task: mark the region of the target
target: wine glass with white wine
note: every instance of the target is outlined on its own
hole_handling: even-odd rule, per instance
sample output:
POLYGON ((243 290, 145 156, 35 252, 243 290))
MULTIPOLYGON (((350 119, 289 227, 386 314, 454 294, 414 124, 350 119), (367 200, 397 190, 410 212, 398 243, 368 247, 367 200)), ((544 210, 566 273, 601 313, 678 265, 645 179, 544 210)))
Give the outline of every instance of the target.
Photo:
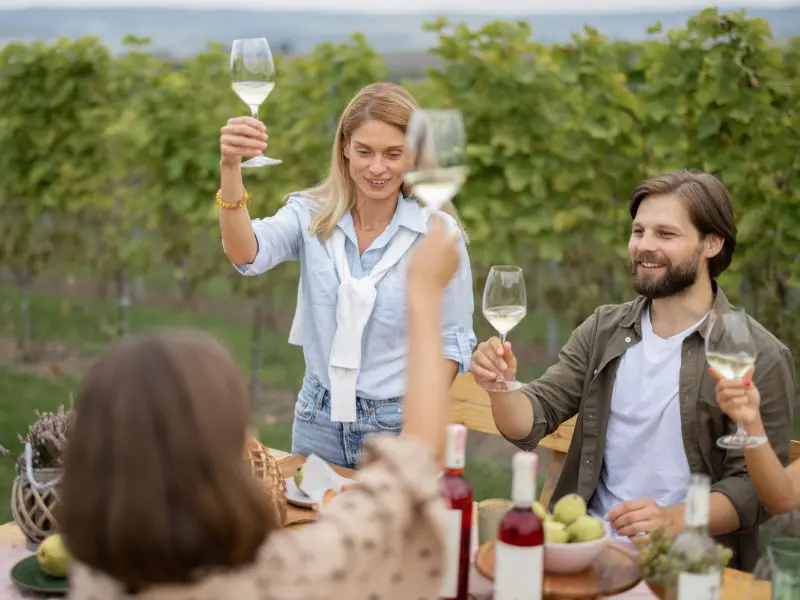
POLYGON ((411 188, 413 196, 424 203, 428 213, 440 210, 446 203, 450 202, 465 182, 467 173, 466 160, 466 135, 461 111, 450 109, 419 109, 414 112, 407 127, 405 146, 405 181, 411 188))
MULTIPOLYGON (((705 337, 706 359, 709 365, 713 369, 723 378, 729 380, 739 380, 751 377, 755 368, 756 354, 755 344, 750 331, 747 315, 743 309, 730 309, 719 312, 712 310, 709 315, 709 327, 705 337)), ((739 421, 736 433, 720 437, 716 442, 719 447, 729 449, 740 449, 760 445, 763 440, 748 435, 744 428, 743 424, 739 421)))
MULTIPOLYGON (((234 39, 231 50, 230 63, 233 90, 250 109, 253 117, 258 119, 258 109, 275 87, 275 67, 269 44, 265 38, 234 39)), ((261 156, 256 156, 240 165, 245 168, 271 166, 281 164, 282 160, 261 156)))
MULTIPOLYGON (((527 309, 526 288, 522 269, 517 266, 497 265, 491 267, 484 287, 482 303, 483 315, 500 335, 501 343, 505 343, 508 332, 521 322, 526 315, 527 309)), ((518 389, 522 386, 517 380, 509 381, 499 376, 495 381, 484 382, 480 385, 489 392, 510 392, 518 389)))

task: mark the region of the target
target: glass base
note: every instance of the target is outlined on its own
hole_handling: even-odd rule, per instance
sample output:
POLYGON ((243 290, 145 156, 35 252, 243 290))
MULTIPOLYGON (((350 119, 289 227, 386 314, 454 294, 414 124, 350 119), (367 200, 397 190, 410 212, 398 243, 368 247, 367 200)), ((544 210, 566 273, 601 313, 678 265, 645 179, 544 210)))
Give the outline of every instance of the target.
POLYGON ((746 434, 732 434, 730 435, 723 436, 717 439, 717 446, 724 449, 742 449, 756 447, 762 445, 764 441, 763 439, 756 437, 752 437, 746 434))
POLYGON ((277 165, 282 163, 282 160, 263 156, 256 156, 241 164, 241 168, 254 168, 277 165))
POLYGON ((514 380, 513 381, 505 380, 493 380, 495 381, 482 382, 478 384, 488 392, 497 393, 507 393, 515 391, 521 388, 522 384, 518 381, 514 380))

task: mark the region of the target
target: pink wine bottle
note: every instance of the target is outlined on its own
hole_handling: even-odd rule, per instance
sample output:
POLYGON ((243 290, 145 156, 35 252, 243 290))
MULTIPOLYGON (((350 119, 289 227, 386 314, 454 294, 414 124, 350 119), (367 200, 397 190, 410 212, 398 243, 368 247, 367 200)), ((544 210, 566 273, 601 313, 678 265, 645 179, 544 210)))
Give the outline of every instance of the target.
POLYGON ((532 452, 517 452, 512 459, 512 507, 504 516, 499 525, 496 543, 496 559, 494 591, 494 600, 541 600, 543 592, 544 566, 544 534, 542 520, 533 512, 533 505, 536 495, 536 484, 538 457, 532 452))
POLYGON ((440 490, 442 496, 448 504, 446 541, 447 545, 446 563, 444 571, 444 578, 439 598, 450 600, 468 600, 468 594, 473 508, 473 489, 464 477, 466 443, 467 429, 461 424, 452 424, 447 427, 444 472, 440 480, 440 490))

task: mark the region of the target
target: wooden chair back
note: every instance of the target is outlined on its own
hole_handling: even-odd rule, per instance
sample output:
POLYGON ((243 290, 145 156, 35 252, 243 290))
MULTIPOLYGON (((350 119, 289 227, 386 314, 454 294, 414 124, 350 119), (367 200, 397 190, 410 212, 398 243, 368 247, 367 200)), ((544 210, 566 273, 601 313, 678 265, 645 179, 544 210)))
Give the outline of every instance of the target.
MULTIPOLYGON (((490 400, 485 390, 476 384, 472 375, 468 373, 456 377, 450 391, 451 421, 461 423, 471 430, 494 435, 500 435, 495 425, 491 410, 490 400)), ((545 482, 540 493, 539 502, 546 506, 549 502, 563 465, 564 460, 572 438, 576 416, 561 425, 557 431, 546 437, 539 443, 539 447, 551 450, 552 456, 545 477, 545 482)))

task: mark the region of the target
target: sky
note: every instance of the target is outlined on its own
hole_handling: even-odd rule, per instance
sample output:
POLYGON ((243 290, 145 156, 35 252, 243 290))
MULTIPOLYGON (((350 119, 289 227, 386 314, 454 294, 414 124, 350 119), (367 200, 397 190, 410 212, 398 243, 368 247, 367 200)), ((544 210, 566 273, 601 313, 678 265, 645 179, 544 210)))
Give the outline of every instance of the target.
MULTIPOLYGON (((233 6, 269 10, 315 10, 373 12, 472 12, 499 16, 518 13, 608 12, 638 10, 645 11, 659 11, 675 9, 699 10, 712 4, 714 0, 490 0, 396 0, 389 2, 378 0, 0 0, 0 8, 91 6, 158 6, 203 7, 233 6)), ((800 0, 720 0, 715 3, 722 8, 737 8, 744 5, 750 8, 800 5, 800 0)))

